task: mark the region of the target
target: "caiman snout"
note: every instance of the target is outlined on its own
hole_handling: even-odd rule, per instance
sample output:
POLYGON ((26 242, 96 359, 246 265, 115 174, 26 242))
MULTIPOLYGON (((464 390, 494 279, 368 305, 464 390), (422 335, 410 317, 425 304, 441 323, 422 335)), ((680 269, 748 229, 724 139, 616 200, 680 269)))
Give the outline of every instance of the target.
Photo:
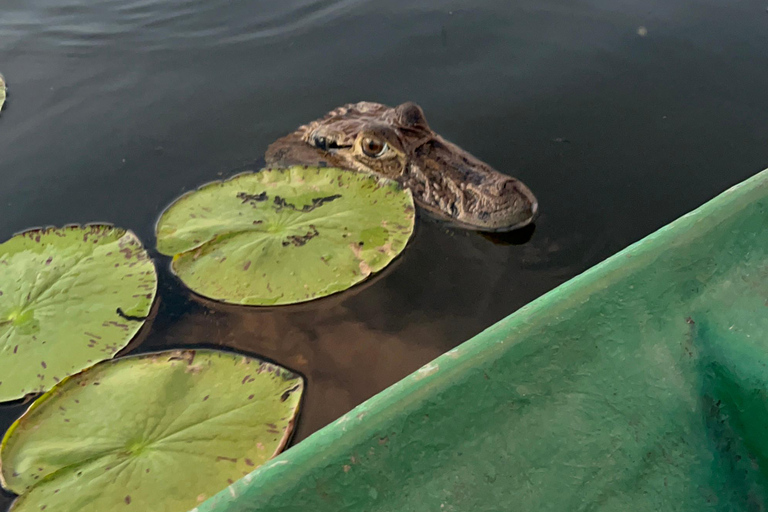
POLYGON ((512 227, 507 229, 513 229, 525 226, 534 220, 538 212, 538 201, 528 187, 515 178, 508 177, 502 181, 498 189, 499 202, 502 206, 502 212, 507 215, 507 223, 512 227))
POLYGON ((485 231, 509 231, 527 226, 535 219, 538 209, 538 202, 529 188, 519 180, 499 172, 454 144, 437 137, 417 150, 410 167, 412 180, 414 174, 433 185, 424 187, 424 192, 413 186, 415 200, 431 211, 449 212, 456 223, 473 229, 485 231), (440 171, 430 173, 435 167, 440 171))
POLYGON ((528 187, 518 180, 489 169, 484 173, 485 177, 477 185, 465 187, 459 201, 463 199, 464 205, 456 210, 455 218, 460 223, 478 230, 489 231, 509 231, 521 228, 531 223, 536 217, 538 210, 538 203, 535 197, 528 187))

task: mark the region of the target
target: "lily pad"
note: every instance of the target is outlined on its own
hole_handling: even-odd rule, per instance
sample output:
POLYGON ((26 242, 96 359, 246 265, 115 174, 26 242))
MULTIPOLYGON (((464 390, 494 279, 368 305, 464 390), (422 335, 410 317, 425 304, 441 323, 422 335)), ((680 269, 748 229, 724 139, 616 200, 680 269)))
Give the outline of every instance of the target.
POLYGON ((395 182, 366 174, 331 168, 293 167, 285 169, 270 169, 238 175, 227 181, 211 183, 180 198, 163 213, 157 225, 158 250, 165 255, 174 255, 172 269, 188 287, 205 297, 229 303, 253 305, 273 305, 303 302, 345 290, 388 265, 405 247, 413 231, 415 218, 414 206, 410 192, 395 182))
POLYGON ((91 225, 31 230, 15 236, 0 245, 0 401, 18 399, 27 394, 45 391, 65 377, 104 359, 111 358, 133 338, 149 313, 156 291, 157 279, 154 265, 138 239, 132 232, 106 225, 91 225))
POLYGON ((7 88, 5 81, 5 80, 2 74, 0 74, 0 110, 1 110, 6 100, 7 88))
POLYGON ((303 378, 273 364, 231 353, 209 350, 189 350, 157 353, 105 361, 67 379, 36 401, 6 434, 0 449, 1 475, 4 487, 20 495, 12 508, 13 512, 49 510, 64 512, 100 512, 116 510, 186 512, 281 451, 290 437, 303 390, 303 378))

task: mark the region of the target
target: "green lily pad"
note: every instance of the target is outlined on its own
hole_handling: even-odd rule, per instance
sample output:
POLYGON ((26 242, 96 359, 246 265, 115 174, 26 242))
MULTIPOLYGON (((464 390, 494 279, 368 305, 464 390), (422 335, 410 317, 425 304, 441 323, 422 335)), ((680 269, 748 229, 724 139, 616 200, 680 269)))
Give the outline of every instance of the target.
POLYGON ((345 290, 388 265, 405 247, 413 231, 415 215, 411 193, 395 182, 366 174, 331 168, 294 167, 286 169, 270 169, 238 175, 227 181, 211 183, 180 198, 163 213, 156 228, 159 252, 174 256, 172 269, 186 285, 200 295, 223 302, 252 305, 273 305, 303 302, 345 290))
POLYGON ((5 80, 2 74, 0 74, 0 108, 1 110, 3 106, 6 99, 7 90, 7 86, 6 85, 5 80))
POLYGON ((149 313, 156 291, 157 279, 154 265, 138 239, 132 232, 106 225, 90 225, 31 230, 15 236, 0 245, 0 401, 18 399, 27 394, 45 391, 65 377, 81 370, 100 360, 111 358, 133 338, 149 313))
POLYGON ((186 512, 278 453, 290 437, 303 390, 303 378, 277 366, 241 355, 211 350, 185 350, 142 355, 102 362, 63 381, 40 399, 8 430, 0 448, 0 474, 4 487, 20 495, 11 510, 15 511, 99 512, 121 510, 164 512, 186 512))

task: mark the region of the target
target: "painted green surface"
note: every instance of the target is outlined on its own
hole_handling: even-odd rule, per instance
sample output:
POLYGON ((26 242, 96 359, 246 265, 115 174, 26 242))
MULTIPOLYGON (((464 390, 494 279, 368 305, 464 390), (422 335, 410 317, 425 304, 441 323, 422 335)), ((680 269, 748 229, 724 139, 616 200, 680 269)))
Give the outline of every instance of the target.
POLYGON ((230 303, 253 305, 276 305, 307 301, 347 289, 388 265, 405 247, 413 231, 415 216, 411 194, 393 181, 380 179, 366 174, 327 168, 294 167, 242 174, 223 182, 214 182, 180 198, 163 214, 157 226, 158 251, 167 255, 175 255, 172 265, 173 270, 190 289, 206 297, 230 303))
POLYGON ((0 245, 0 401, 17 399, 27 394, 46 390, 65 377, 101 360, 111 358, 131 340, 144 323, 143 319, 149 314, 156 291, 157 279, 154 266, 138 239, 132 232, 106 225, 92 225, 31 230, 17 235, 0 245))
POLYGON ((20 495, 11 509, 15 512, 50 510, 61 512, 149 511, 158 512, 184 512, 275 455, 283 448, 292 430, 303 389, 303 378, 274 365, 232 353, 208 350, 163 352, 102 362, 62 382, 38 400, 6 434, 0 452, 3 485, 20 495))
POLYGON ((758 511, 768 505, 768 174, 762 173, 537 300, 368 401, 330 425, 197 508, 196 512, 314 511, 418 512, 549 511, 758 511))

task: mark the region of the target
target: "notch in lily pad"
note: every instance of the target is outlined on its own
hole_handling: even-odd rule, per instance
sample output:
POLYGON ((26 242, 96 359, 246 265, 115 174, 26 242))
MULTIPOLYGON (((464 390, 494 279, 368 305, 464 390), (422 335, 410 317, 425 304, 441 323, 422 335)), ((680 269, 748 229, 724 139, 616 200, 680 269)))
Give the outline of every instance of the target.
POLYGON ((270 169, 238 175, 229 180, 212 183, 181 197, 164 212, 156 226, 158 252, 173 256, 172 269, 191 290, 212 300, 245 305, 281 305, 308 301, 345 290, 384 268, 405 248, 414 228, 415 212, 411 192, 393 181, 366 174, 333 168, 293 167, 284 169, 270 169))
POLYGON ((143 325, 150 312, 156 293, 157 279, 154 265, 138 238, 130 231, 107 225, 98 224, 82 226, 71 225, 60 228, 33 229, 19 234, 0 245, 0 401, 8 401, 47 390, 64 378, 102 360, 110 358, 127 345, 143 325))
POLYGON ((0 467, 3 486, 20 496, 13 505, 13 512, 65 511, 100 512, 116 510, 166 512, 186 512, 279 453, 291 436, 304 387, 303 377, 273 364, 234 353, 211 350, 180 350, 107 360, 67 379, 33 403, 29 410, 8 430, 0 448, 0 467))

